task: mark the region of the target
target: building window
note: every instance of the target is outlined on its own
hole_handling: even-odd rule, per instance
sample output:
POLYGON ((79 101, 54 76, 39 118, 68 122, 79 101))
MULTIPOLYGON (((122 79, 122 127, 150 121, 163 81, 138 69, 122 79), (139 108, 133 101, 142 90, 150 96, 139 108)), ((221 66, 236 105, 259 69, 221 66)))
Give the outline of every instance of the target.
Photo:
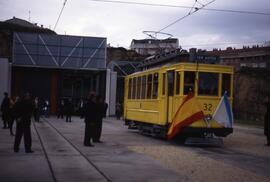
POLYGON ((267 65, 264 61, 263 63, 259 63, 259 67, 262 68, 266 68, 267 65))
POLYGON ((258 64, 256 63, 252 63, 252 68, 257 68, 258 66, 258 64))
POLYGON ((240 67, 246 67, 248 65, 245 63, 240 63, 240 67))

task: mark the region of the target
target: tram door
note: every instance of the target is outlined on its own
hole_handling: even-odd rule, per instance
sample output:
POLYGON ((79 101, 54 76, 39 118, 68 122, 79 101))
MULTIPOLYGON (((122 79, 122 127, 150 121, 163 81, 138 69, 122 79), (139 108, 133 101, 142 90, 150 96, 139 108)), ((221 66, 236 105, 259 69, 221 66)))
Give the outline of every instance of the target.
POLYGON ((167 71, 167 119, 168 123, 171 123, 172 122, 173 112, 173 105, 174 93, 174 89, 175 71, 173 70, 169 70, 171 71, 167 71))

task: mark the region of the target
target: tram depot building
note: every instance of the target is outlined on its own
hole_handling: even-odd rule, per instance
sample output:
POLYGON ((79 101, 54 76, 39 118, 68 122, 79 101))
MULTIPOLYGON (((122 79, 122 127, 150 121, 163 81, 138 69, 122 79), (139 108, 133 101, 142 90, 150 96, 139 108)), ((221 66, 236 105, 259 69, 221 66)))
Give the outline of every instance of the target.
POLYGON ((78 107, 81 99, 86 99, 91 90, 102 96, 109 105, 108 114, 114 114, 116 79, 116 74, 106 69, 106 48, 107 42, 106 38, 96 37, 91 37, 73 36, 50 34, 38 33, 14 32, 13 37, 11 58, 0 58, 0 83, 1 101, 3 97, 3 92, 9 92, 11 96, 20 96, 28 92, 34 97, 40 97, 41 104, 47 99, 50 103, 52 113, 56 113, 58 105, 61 99, 71 99, 75 107, 78 107))

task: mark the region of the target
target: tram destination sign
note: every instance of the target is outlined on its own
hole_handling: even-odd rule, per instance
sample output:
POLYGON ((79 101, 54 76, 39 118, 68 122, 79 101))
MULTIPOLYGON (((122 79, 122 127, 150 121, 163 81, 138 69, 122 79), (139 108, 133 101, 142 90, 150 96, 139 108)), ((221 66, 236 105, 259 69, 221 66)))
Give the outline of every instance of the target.
POLYGON ((206 63, 217 64, 220 62, 219 56, 206 55, 202 55, 198 54, 196 56, 196 60, 200 62, 206 63))

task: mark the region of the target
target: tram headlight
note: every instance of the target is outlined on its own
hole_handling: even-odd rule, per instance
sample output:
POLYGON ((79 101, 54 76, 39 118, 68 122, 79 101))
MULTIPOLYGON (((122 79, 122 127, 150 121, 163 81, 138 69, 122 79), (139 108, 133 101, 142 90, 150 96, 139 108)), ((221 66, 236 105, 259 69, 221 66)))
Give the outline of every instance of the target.
POLYGON ((208 114, 204 116, 204 120, 208 122, 208 121, 212 120, 212 115, 208 114))

